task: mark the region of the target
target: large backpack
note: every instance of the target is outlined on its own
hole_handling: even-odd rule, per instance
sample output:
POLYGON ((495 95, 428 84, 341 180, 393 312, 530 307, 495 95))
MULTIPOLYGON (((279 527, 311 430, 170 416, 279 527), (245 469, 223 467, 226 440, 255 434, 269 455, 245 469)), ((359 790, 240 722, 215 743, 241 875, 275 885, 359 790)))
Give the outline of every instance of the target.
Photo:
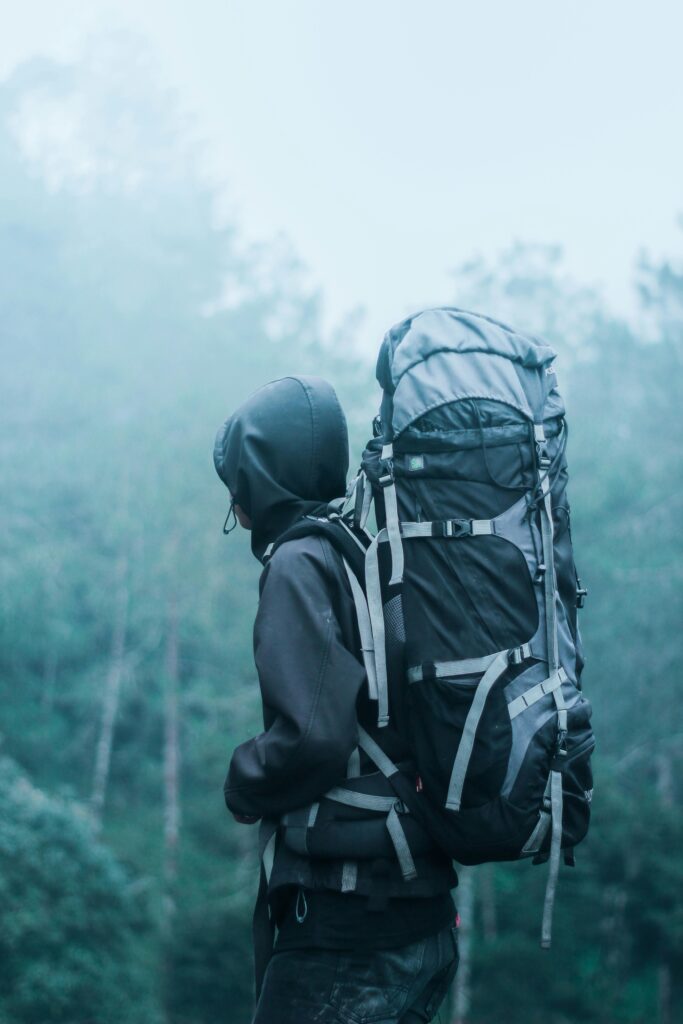
MULTIPOLYGON (((573 849, 587 833, 592 792, 590 704, 581 693, 582 651, 576 611, 585 596, 573 562, 565 455, 567 428, 550 347, 489 318, 452 308, 421 311, 388 331, 376 367, 383 398, 374 437, 365 450, 353 497, 355 528, 364 531, 373 503, 378 530, 365 555, 365 603, 355 590, 360 619, 365 622, 364 654, 370 688, 378 703, 378 726, 394 725, 409 742, 420 776, 421 799, 413 812, 429 819, 429 829, 444 850, 462 864, 521 859, 550 860, 541 942, 549 946, 553 902, 561 856, 573 864, 573 849)), ((400 791, 413 810, 410 785, 400 791)))

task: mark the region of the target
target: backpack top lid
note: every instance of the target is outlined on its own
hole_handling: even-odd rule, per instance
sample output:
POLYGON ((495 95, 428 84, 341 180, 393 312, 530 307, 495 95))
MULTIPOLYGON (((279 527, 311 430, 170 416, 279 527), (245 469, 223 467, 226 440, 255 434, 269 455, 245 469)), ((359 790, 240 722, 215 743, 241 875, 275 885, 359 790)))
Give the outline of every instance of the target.
POLYGON ((556 354, 552 348, 535 338, 522 334, 491 318, 452 307, 423 310, 389 329, 379 352, 376 375, 384 393, 380 414, 385 441, 392 441, 413 422, 430 410, 447 403, 469 398, 484 398, 502 402, 516 408, 533 422, 540 423, 550 415, 561 415, 564 410, 555 386, 556 380, 552 364, 556 354), (546 407, 547 398, 554 389, 557 398, 551 413, 546 407))

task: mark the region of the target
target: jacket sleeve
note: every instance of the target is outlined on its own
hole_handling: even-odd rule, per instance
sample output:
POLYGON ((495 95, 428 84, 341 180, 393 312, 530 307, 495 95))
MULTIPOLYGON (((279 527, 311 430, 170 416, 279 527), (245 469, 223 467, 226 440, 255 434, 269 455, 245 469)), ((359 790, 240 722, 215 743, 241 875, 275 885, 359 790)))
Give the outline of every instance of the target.
POLYGON ((264 710, 264 732, 234 749, 225 786, 225 800, 231 812, 255 816, 277 816, 312 802, 345 777, 348 758, 357 742, 356 698, 365 677, 363 666, 344 642, 336 609, 343 584, 338 566, 330 564, 336 556, 319 537, 282 545, 266 569, 254 631, 254 651, 264 710))

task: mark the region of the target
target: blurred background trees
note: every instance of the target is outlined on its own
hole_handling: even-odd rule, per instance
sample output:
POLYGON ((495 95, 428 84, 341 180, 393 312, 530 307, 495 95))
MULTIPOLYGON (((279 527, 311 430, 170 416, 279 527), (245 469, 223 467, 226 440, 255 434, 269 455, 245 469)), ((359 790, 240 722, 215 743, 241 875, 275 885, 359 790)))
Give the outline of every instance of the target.
MULTIPOLYGON (((156 90, 139 60, 111 44, 75 66, 36 61, 21 68, 0 90, 0 228, 3 373, 0 534, 0 805, 0 1020, 29 1024, 137 1021, 194 1024, 248 1021, 251 995, 250 914, 256 878, 254 833, 233 823, 223 808, 221 787, 231 748, 260 724, 250 644, 258 571, 245 535, 221 536, 228 495, 212 469, 214 433, 227 414, 257 385, 287 372, 319 373, 334 381, 348 413, 356 461, 378 401, 371 366, 358 358, 353 336, 322 340, 318 296, 304 287, 294 257, 284 248, 250 250, 234 227, 216 221, 214 193, 201 176, 172 98, 156 90)), ((537 948, 544 870, 527 864, 471 871, 460 901, 469 935, 469 966, 448 1012, 463 1024, 559 1024, 673 1023, 683 1013, 683 869, 681 645, 681 466, 676 429, 682 405, 683 269, 643 258, 637 272, 640 313, 633 324, 612 317, 596 292, 566 278, 558 249, 517 245, 491 266, 477 261, 459 269, 447 301, 486 312, 547 337, 559 352, 558 371, 569 410, 572 524, 580 574, 591 590, 582 622, 587 658, 585 685, 595 707, 598 750, 594 827, 572 870, 563 871, 552 952, 537 948)))

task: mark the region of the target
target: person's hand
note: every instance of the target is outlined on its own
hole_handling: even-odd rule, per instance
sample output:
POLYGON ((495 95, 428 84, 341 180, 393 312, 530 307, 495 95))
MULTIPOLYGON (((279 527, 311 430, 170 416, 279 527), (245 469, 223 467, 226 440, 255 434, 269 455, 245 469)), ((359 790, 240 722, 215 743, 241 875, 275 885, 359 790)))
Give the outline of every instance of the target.
POLYGON ((259 816, 254 816, 234 813, 233 815, 234 819, 237 823, 249 825, 256 824, 259 820, 259 816))

